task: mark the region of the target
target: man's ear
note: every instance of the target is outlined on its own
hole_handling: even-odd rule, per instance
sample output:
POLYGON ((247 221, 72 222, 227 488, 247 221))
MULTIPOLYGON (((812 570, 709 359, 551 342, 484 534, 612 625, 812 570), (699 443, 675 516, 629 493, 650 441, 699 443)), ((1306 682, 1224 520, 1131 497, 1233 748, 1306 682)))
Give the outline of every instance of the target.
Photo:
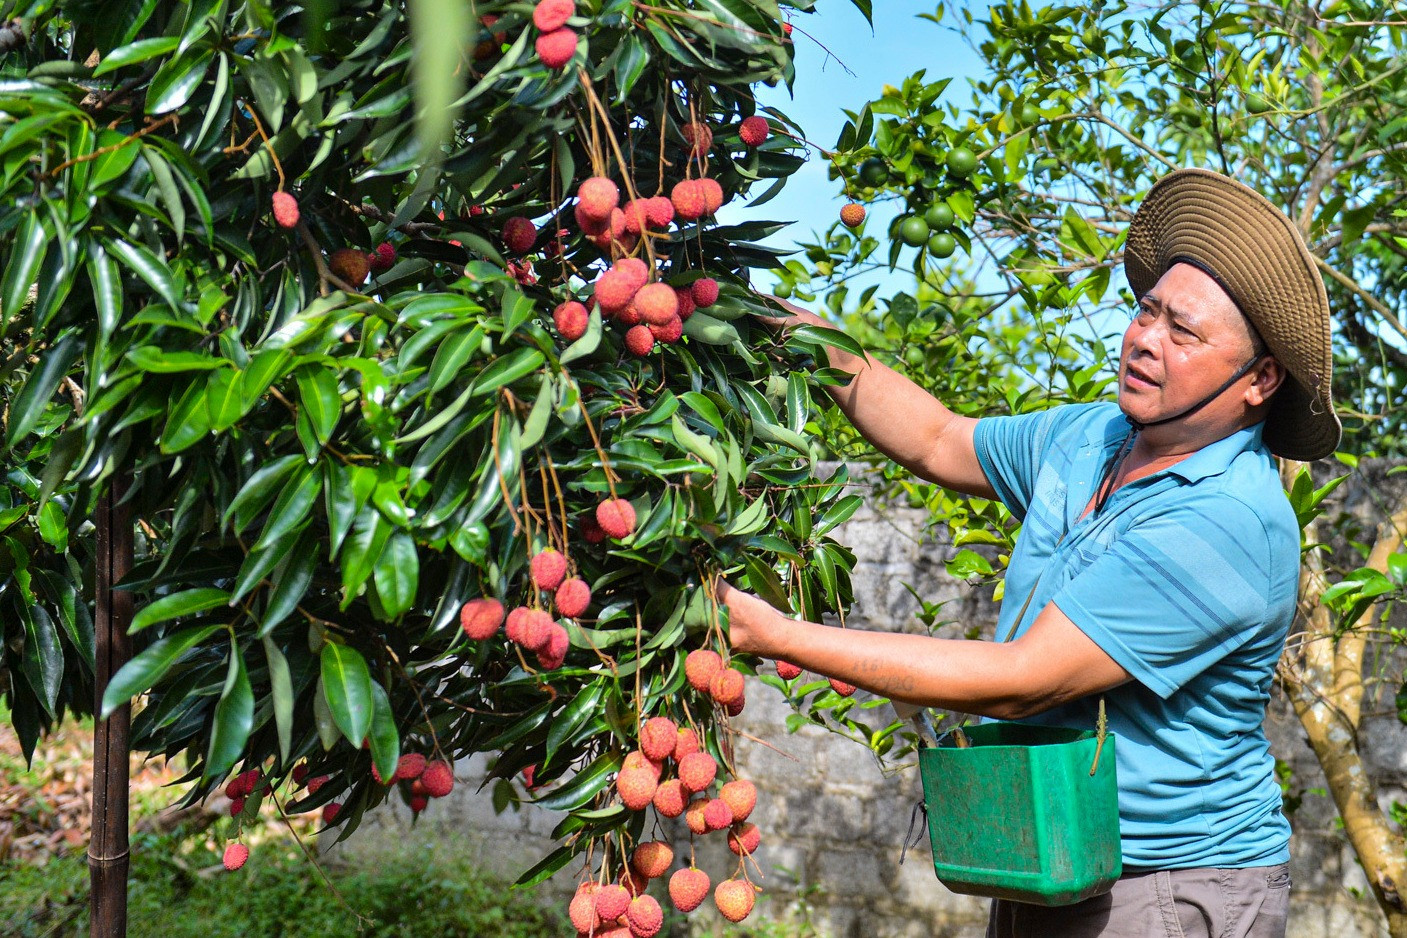
POLYGON ((1267 402, 1281 385, 1286 375, 1284 367, 1277 359, 1267 356, 1253 370, 1253 381, 1247 392, 1246 401, 1250 406, 1255 407, 1267 402))

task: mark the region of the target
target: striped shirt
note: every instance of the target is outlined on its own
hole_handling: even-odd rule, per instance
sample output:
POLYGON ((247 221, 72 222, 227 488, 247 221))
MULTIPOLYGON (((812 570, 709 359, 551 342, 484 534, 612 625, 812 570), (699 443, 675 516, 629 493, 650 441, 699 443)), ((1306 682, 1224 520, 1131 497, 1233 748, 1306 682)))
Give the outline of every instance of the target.
MULTIPOLYGON (((1109 459, 1130 427, 1115 403, 1061 406, 1041 413, 979 420, 974 437, 977 455, 989 482, 1023 526, 1009 565, 997 636, 1005 637, 1034 585, 1035 591, 1017 636, 1052 602, 1135 679, 1105 694, 1110 730, 1115 733, 1123 859, 1126 870, 1259 866, 1287 861, 1289 830, 1263 725, 1273 673, 1296 609, 1299 554, 1299 529, 1258 423, 1208 446, 1170 467, 1114 491, 1103 511, 1080 519, 1109 459)), ((1097 695, 1046 711, 1028 722, 1092 728, 1097 714, 1097 695)))

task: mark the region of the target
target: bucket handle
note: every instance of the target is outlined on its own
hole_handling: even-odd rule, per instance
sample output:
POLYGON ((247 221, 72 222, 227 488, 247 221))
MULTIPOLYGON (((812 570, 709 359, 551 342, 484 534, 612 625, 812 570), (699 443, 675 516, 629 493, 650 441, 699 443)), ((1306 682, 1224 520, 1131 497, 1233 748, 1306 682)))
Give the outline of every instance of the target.
POLYGON ((903 865, 908 849, 917 847, 927 830, 927 808, 924 800, 919 800, 913 805, 909 827, 904 839, 899 865, 903 865), (924 817, 924 823, 916 836, 914 832, 918 816, 921 811, 924 817))

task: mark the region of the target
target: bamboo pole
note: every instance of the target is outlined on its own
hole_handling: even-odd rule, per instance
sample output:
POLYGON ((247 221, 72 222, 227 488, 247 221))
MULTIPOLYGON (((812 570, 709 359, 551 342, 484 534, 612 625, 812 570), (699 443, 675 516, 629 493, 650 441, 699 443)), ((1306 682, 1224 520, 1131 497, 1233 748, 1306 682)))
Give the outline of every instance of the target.
MULTIPOLYGON (((90 938, 125 938, 127 931, 127 883, 129 864, 128 808, 130 704, 124 704, 104 720, 95 720, 92 834, 88 855, 90 871, 90 938)), ((131 569, 133 553, 132 531, 127 506, 119 504, 127 488, 126 480, 119 476, 99 501, 96 522, 97 544, 95 597, 96 664, 95 713, 99 712, 109 679, 132 655, 128 631, 132 618, 132 595, 112 588, 131 569)))

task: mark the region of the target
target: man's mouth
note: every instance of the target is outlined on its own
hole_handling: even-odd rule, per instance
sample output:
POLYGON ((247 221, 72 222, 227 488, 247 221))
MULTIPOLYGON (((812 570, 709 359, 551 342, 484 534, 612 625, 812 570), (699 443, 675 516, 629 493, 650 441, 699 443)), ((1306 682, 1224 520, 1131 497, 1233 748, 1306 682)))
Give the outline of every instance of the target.
POLYGON ((1151 387, 1156 387, 1159 383, 1150 376, 1130 364, 1125 366, 1125 380, 1129 383, 1151 387))

